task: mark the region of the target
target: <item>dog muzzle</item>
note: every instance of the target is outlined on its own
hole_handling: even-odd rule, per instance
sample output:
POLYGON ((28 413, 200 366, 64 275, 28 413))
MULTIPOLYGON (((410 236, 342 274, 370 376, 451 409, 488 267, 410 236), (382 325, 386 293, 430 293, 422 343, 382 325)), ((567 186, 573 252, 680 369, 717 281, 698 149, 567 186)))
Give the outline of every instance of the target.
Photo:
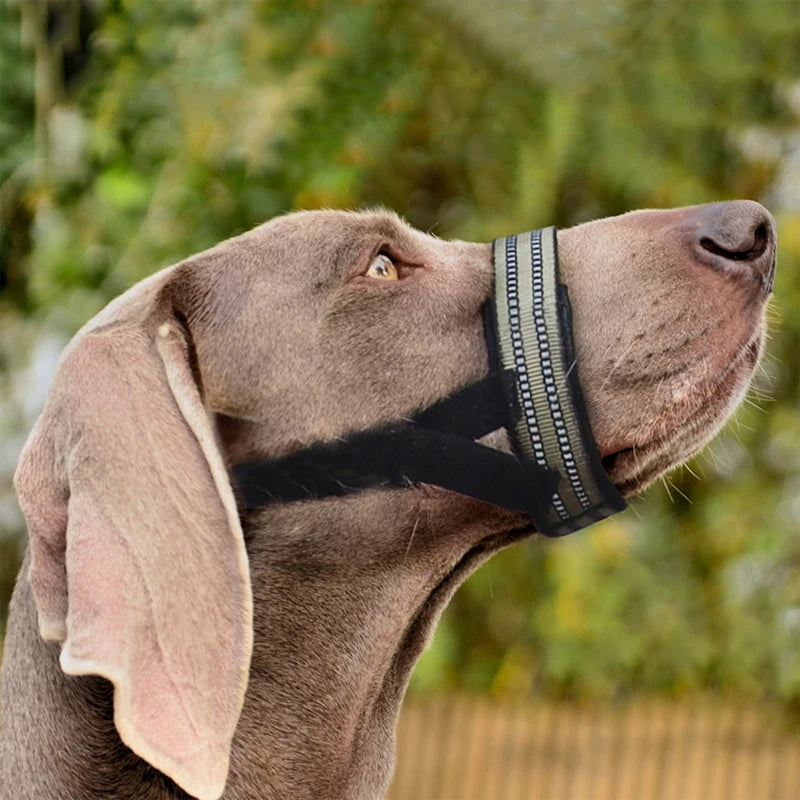
POLYGON ((485 328, 490 359, 489 376, 402 420, 355 433, 343 440, 317 443, 281 458, 234 465, 232 475, 242 508, 252 509, 278 502, 314 500, 377 488, 406 487, 422 483, 435 485, 497 506, 528 514, 537 530, 550 537, 565 535, 624 509, 625 502, 603 468, 581 394, 571 328, 571 313, 567 287, 559 283, 556 229, 551 227, 493 241, 494 293, 485 310, 485 328), (477 440, 503 427, 508 432, 514 453, 504 453, 482 444, 477 440))

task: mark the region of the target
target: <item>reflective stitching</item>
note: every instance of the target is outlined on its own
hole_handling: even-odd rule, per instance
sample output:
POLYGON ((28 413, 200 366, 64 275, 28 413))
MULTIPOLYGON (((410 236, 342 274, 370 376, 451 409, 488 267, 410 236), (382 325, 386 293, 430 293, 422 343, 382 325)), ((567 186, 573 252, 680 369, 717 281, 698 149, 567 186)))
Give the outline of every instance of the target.
MULTIPOLYGON (((549 467, 544 450, 535 410, 520 329, 517 248, 517 236, 506 237, 505 245, 506 267, 506 297, 508 305, 510 336, 513 357, 518 380, 519 393, 528 433, 537 463, 545 467, 549 467)), ((552 498, 553 505, 562 520, 569 519, 570 515, 557 491, 552 498)))
POLYGON ((532 287, 535 328, 539 345, 539 355, 545 390, 552 420, 555 427, 557 439, 569 481, 578 500, 584 509, 591 508, 591 501, 583 485, 576 461, 572 451, 568 433, 565 425, 553 372, 551 352, 544 315, 544 287, 541 230, 535 230, 531 236, 531 257, 533 269, 532 287))

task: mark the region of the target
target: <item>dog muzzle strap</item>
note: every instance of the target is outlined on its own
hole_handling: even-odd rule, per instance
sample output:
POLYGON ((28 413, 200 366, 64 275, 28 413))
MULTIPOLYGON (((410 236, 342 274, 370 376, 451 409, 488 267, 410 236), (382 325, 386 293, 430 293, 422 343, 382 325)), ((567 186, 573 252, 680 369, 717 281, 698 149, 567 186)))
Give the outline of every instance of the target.
POLYGON ((490 375, 406 419, 352 434, 344 440, 320 442, 280 458, 233 465, 231 472, 241 506, 248 510, 271 504, 346 495, 374 488, 404 487, 425 482, 504 508, 528 514, 539 531, 548 536, 566 535, 625 508, 624 501, 602 467, 580 392, 572 340, 570 307, 566 287, 559 284, 555 227, 496 240, 493 244, 495 292, 485 311, 485 326, 490 356, 490 375), (506 453, 481 444, 478 440, 501 427, 508 430, 514 453, 506 453))
POLYGON ((535 521, 538 529, 550 536, 565 535, 624 509, 625 502, 603 468, 582 397, 572 335, 571 310, 567 287, 559 283, 556 227, 547 228, 499 239, 493 242, 495 285, 492 302, 487 305, 486 328, 492 367, 512 370, 516 376, 508 402, 516 404, 519 411, 509 429, 515 451, 520 458, 556 472, 559 478, 544 520, 535 521))

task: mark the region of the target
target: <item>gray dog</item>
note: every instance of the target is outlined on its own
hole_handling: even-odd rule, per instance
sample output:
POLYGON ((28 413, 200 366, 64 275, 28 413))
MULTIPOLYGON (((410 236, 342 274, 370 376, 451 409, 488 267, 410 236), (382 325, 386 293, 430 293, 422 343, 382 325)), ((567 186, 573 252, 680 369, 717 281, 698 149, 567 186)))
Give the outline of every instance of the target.
MULTIPOLYGON (((15 479, 31 542, 12 601, 2 676, 2 796, 28 800, 280 798, 374 800, 384 795, 392 774, 395 724, 409 675, 455 588, 492 553, 530 533, 528 517, 426 484, 241 510, 228 475, 230 464, 286 454, 405 416, 486 375, 488 366, 481 311, 492 290, 490 246, 442 241, 412 229, 391 213, 325 212, 299 213, 281 217, 152 276, 122 295, 83 328, 64 353, 46 405, 24 449, 15 479)), ((775 261, 775 222, 758 203, 744 201, 665 211, 641 211, 581 225, 558 234, 561 273, 571 295, 576 352, 589 417, 606 471, 625 494, 633 493, 698 450, 718 430, 742 397, 760 353, 775 261)), ((507 451, 507 435, 499 429, 485 441, 507 451)))

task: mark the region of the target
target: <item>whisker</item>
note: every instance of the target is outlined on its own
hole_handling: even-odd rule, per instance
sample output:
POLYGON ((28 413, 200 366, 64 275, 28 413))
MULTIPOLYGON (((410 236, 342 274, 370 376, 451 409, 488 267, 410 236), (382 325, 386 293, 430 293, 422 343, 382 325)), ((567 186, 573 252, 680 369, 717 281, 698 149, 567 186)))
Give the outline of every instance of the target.
POLYGON ((635 505, 633 502, 629 502, 629 507, 634 514, 636 515, 639 520, 643 522, 644 520, 643 516, 640 514, 635 505))
POLYGON ((765 402, 774 402, 775 398, 769 394, 763 391, 755 384, 751 384, 747 394, 753 394, 757 400, 765 402))
POLYGON ((712 445, 705 449, 702 453, 702 457, 709 459, 712 463, 712 465, 717 472, 720 468, 725 469, 725 465, 723 464, 719 455, 716 451, 716 443, 712 443, 712 445))
POLYGON ((563 383, 566 384, 567 379, 568 381, 569 376, 576 365, 577 361, 578 360, 574 359, 573 360, 565 374, 564 377, 563 383))
POLYGON ((409 554, 411 545, 413 541, 415 533, 417 529, 420 517, 417 516, 410 536, 407 545, 402 564, 405 565, 407 558, 409 554))
POLYGON ((751 400, 746 396, 742 399, 742 402, 747 404, 755 408, 760 412, 766 414, 766 410, 759 405, 755 402, 751 400))
POLYGON ((686 499, 689 504, 693 504, 693 501, 675 484, 670 481, 668 481, 672 488, 677 492, 685 499, 686 499))
POLYGON ((600 387, 600 390, 602 390, 610 379, 614 372, 617 368, 622 362, 624 358, 635 343, 635 340, 632 340, 622 353, 614 364, 603 382, 600 387))
POLYGON ((779 305, 771 300, 765 307, 765 315, 768 322, 775 324, 779 324, 783 321, 783 317, 781 309, 779 305))
POLYGON ((692 468, 689 463, 685 463, 684 465, 688 472, 698 480, 700 480, 700 477, 694 471, 692 468))

